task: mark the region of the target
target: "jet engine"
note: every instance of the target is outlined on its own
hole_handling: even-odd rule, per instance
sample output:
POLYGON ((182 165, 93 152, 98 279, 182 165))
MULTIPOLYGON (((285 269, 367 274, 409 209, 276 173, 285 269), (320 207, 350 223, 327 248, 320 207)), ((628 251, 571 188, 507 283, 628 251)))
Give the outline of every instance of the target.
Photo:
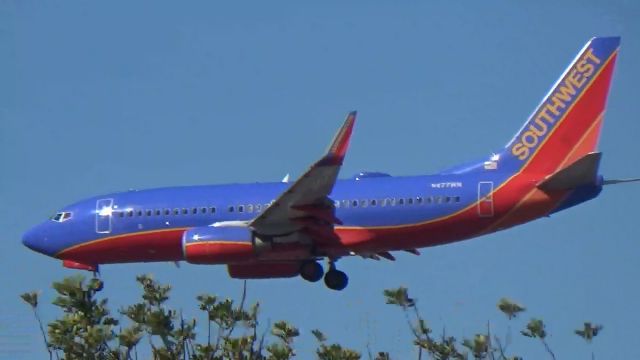
POLYGON ((272 263, 286 263, 309 258, 311 254, 309 245, 302 242, 296 233, 279 237, 269 237, 256 234, 248 227, 238 226, 206 226, 189 229, 184 232, 182 240, 183 256, 187 262, 195 264, 225 264, 256 263, 257 260, 272 263))
MULTIPOLYGON (((229 226, 216 227, 210 226, 189 229, 184 232, 182 240, 183 254, 186 261, 190 263, 199 264, 219 264, 250 261, 256 259, 258 247, 256 244, 256 240, 250 229, 245 227, 229 226)), ((262 243, 259 239, 257 243, 262 243)))

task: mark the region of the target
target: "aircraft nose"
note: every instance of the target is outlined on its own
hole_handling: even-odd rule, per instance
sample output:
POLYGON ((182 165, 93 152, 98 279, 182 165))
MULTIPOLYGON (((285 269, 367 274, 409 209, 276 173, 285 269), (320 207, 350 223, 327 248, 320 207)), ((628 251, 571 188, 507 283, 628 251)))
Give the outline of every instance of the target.
POLYGON ((44 239, 37 227, 31 229, 24 234, 22 239, 22 243, 27 247, 32 250, 43 254, 47 254, 44 247, 44 239))

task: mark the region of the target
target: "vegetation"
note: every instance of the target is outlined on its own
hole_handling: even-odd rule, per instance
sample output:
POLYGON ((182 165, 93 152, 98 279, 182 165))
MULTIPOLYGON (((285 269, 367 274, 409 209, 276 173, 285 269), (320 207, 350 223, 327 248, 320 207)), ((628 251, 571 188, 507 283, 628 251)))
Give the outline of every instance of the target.
MULTIPOLYGON (((278 321, 268 327, 269 331, 260 330, 259 315, 259 304, 245 305, 246 286, 239 302, 207 294, 198 296, 197 301, 206 321, 197 328, 207 331, 197 339, 195 319, 185 319, 181 312, 167 306, 172 287, 158 282, 148 275, 141 275, 136 278, 142 289, 141 301, 119 310, 119 316, 112 316, 106 298, 98 299, 101 283, 94 279, 88 281, 82 276, 69 277, 52 284, 57 295, 53 303, 63 314, 45 327, 39 315, 39 297, 37 292, 24 293, 20 296, 33 309, 50 359, 138 359, 138 349, 158 360, 181 359, 198 360, 239 359, 254 360, 284 360, 296 357, 294 342, 301 332, 294 326, 284 321, 278 321)), ((443 334, 435 336, 418 309, 417 301, 410 297, 407 288, 383 290, 386 303, 401 309, 411 330, 413 346, 417 348, 417 359, 453 360, 460 359, 493 360, 516 360, 522 357, 507 354, 508 343, 490 333, 490 325, 487 331, 459 341, 454 337, 443 334)), ((319 329, 310 333, 317 341, 316 358, 322 360, 355 360, 363 357, 360 352, 329 341, 319 329)), ((546 340, 548 335, 543 320, 532 318, 520 333, 525 337, 539 341, 545 349, 550 359, 557 359, 546 340)), ((503 297, 496 306, 509 320, 516 319, 526 308, 503 297)), ((590 343, 602 330, 602 326, 587 322, 574 333, 590 343)), ((389 353, 366 354, 369 359, 382 360, 392 359, 389 353)), ((308 358, 310 354, 299 354, 301 358, 308 358)))

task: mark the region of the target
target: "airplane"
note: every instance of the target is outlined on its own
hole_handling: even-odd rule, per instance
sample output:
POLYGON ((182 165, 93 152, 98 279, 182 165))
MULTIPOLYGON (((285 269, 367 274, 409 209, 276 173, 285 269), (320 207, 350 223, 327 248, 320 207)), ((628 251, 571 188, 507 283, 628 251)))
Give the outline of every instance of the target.
POLYGON ((140 262, 187 262, 193 264, 225 264, 231 277, 241 279, 300 277, 310 282, 323 281, 330 290, 343 290, 348 284, 348 276, 335 265, 340 258, 354 256, 366 258, 396 260, 392 252, 403 251, 418 255, 418 249, 460 241, 506 229, 564 210, 597 197, 605 185, 636 181, 640 179, 605 180, 598 172, 601 155, 596 149, 604 117, 606 102, 620 43, 620 37, 596 37, 588 41, 520 129, 505 147, 476 161, 453 167, 432 175, 414 176, 394 176, 378 172, 362 172, 349 179, 338 179, 355 122, 356 112, 350 112, 324 155, 295 181, 260 183, 171 187, 100 195, 66 206, 49 219, 24 233, 23 242, 28 248, 62 261, 64 267, 98 273, 99 265, 140 262), (328 272, 320 263, 327 259, 328 272))

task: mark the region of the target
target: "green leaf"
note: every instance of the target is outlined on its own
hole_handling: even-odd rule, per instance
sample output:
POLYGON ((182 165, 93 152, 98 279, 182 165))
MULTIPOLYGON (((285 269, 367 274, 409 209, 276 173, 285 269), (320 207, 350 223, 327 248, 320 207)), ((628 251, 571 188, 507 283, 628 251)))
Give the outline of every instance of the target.
POLYGON ((520 313, 525 311, 526 309, 525 307, 518 304, 506 298, 502 298, 497 305, 500 311, 502 311, 510 320, 515 317, 520 313))
POLYGON ((383 291, 384 296, 387 304, 396 305, 401 307, 405 309, 409 307, 415 307, 415 300, 408 296, 408 289, 404 287, 400 287, 396 289, 387 289, 383 291))
POLYGON ((325 342, 327 339, 325 335, 319 330, 317 329, 313 329, 311 332, 318 342, 325 342))
POLYGON ((19 296, 34 309, 38 307, 38 301, 39 293, 35 291, 31 291, 33 292, 24 293, 19 296))
POLYGON ((589 343, 591 343, 594 337, 596 337, 600 332, 603 328, 603 326, 598 324, 593 325, 591 322, 585 322, 582 329, 575 330, 574 332, 579 336, 589 343))
POLYGON ((547 334, 545 330, 545 326, 544 321, 540 319, 532 318, 527 325, 525 329, 521 331, 521 334, 527 337, 545 339, 547 334))

